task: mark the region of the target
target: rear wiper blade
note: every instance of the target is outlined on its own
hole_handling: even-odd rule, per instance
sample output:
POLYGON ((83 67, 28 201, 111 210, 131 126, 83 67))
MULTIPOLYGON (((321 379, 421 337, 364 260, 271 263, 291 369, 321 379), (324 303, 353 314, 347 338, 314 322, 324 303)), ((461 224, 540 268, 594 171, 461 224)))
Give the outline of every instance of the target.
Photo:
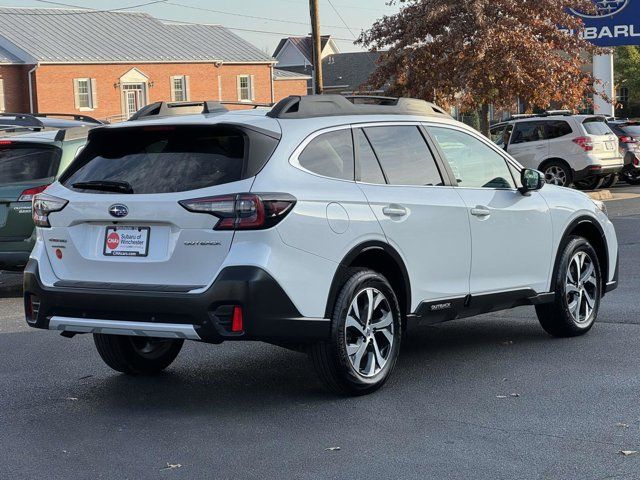
POLYGON ((93 190, 109 192, 114 192, 126 194, 132 194, 134 193, 133 189, 129 183, 124 181, 113 181, 99 180, 101 181, 96 181, 78 182, 71 185, 75 188, 89 190, 93 190))

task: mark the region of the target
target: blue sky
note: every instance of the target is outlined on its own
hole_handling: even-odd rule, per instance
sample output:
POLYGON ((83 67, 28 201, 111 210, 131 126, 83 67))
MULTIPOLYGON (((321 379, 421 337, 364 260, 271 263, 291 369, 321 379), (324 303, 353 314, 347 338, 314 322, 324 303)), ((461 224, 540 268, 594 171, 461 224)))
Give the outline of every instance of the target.
MULTIPOLYGON (((135 10, 147 12, 159 18, 202 23, 215 23, 241 29, 266 31, 297 35, 310 33, 308 0, 244 0, 240 1, 218 0, 169 0, 163 2, 136 8, 135 10), (230 14, 236 14, 273 19, 249 18, 230 14), (207 11, 202 9, 216 10, 220 12, 207 11)), ((379 18, 386 14, 392 14, 398 10, 397 6, 387 6, 385 0, 320 0, 320 16, 324 34, 331 34, 341 39, 336 42, 342 51, 360 50, 348 40, 379 18), (345 28, 345 22, 350 29, 345 28)), ((152 0, 51 0, 61 3, 104 10, 126 7, 154 1, 152 0)), ((265 51, 272 53, 281 35, 233 30, 238 34, 265 51)), ((0 0, 0 6, 10 6, 52 8, 57 6, 33 0, 0 0)))

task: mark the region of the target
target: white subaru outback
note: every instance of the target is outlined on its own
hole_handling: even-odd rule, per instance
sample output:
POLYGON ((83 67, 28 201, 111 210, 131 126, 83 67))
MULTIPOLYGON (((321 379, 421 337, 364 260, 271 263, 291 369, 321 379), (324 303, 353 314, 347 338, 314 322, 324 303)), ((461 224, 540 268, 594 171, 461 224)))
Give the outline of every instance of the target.
POLYGON ((501 148, 430 103, 411 99, 326 96, 288 97, 269 111, 223 112, 136 121, 94 129, 84 150, 58 181, 33 200, 38 239, 23 277, 26 320, 32 327, 60 331, 66 337, 92 332, 98 352, 109 367, 128 374, 154 374, 172 364, 186 339, 215 344, 225 341, 257 340, 307 352, 324 384, 341 393, 364 394, 376 390, 387 380, 397 360, 403 335, 417 325, 441 322, 524 305, 534 305, 543 328, 554 337, 582 335, 594 325, 602 296, 617 286, 618 248, 615 232, 603 205, 576 191, 545 184, 542 173, 523 168, 501 148))

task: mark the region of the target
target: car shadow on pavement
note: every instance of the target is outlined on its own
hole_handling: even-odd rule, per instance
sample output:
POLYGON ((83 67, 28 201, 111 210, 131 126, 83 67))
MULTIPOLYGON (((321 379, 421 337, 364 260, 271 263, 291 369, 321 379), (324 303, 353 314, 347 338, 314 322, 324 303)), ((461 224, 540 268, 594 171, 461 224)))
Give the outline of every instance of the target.
MULTIPOLYGON (((250 343, 244 343, 216 358, 216 346, 196 345, 196 352, 204 352, 203 347, 213 349, 194 359, 193 350, 189 351, 186 359, 180 360, 165 372, 155 377, 134 377, 118 374, 83 380, 73 395, 86 399, 94 398, 100 404, 106 403, 111 411, 134 411, 138 410, 187 415, 211 413, 218 415, 242 414, 248 410, 266 412, 272 409, 280 410, 285 405, 309 405, 346 401, 346 397, 337 396, 325 390, 318 380, 307 357, 303 354, 263 345, 253 349, 250 343)), ((478 362, 488 364, 504 361, 505 352, 516 356, 519 348, 523 352, 536 349, 539 343, 552 341, 537 325, 526 321, 502 322, 492 327, 493 321, 462 321, 439 327, 418 330, 404 345, 399 362, 387 386, 374 395, 353 400, 359 403, 397 395, 396 387, 417 394, 435 384, 450 381, 452 364, 469 363, 478 376, 483 374, 478 362), (416 376, 426 378, 430 381, 414 382, 416 376)))

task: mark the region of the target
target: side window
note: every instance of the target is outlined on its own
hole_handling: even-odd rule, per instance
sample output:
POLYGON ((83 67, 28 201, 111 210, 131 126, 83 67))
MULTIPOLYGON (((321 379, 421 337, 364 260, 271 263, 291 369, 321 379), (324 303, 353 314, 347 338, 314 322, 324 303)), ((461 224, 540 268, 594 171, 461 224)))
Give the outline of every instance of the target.
POLYGON ((386 184, 385 178, 379 163, 371 146, 367 138, 361 129, 354 129, 354 139, 357 146, 358 154, 356 160, 356 180, 361 182, 375 184, 386 184))
POLYGON ((518 144, 544 140, 546 139, 546 135, 544 122, 522 122, 516 124, 511 144, 518 144))
POLYGON ((545 121, 546 137, 548 139, 553 139, 562 137, 568 135, 572 133, 572 129, 568 122, 564 121, 545 121))
POLYGON ((304 168, 314 173, 333 178, 348 180, 354 180, 354 158, 352 134, 350 129, 345 129, 319 135, 313 140, 309 144, 298 157, 299 164, 304 168))
POLYGON ((429 131, 435 138, 461 187, 480 188, 515 188, 512 176, 505 159, 488 145, 471 135, 458 130, 440 127, 429 127, 429 131))
POLYGON ((438 186, 443 184, 442 179, 429 149, 417 126, 382 126, 365 128, 365 132, 379 160, 389 184, 402 185, 438 186))
POLYGON ((499 125, 501 126, 494 127, 490 130, 491 138, 491 140, 495 143, 499 145, 503 145, 503 137, 506 125, 499 125))

